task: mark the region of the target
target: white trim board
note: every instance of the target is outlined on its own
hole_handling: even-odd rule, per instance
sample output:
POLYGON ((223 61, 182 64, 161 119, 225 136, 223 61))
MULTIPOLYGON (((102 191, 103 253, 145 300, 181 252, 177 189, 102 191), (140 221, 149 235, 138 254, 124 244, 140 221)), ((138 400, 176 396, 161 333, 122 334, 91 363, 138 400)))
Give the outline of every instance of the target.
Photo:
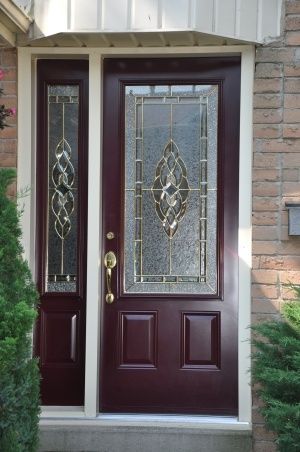
MULTIPOLYGON (((25 254, 34 275, 35 265, 35 158, 36 149, 35 138, 36 133, 35 124, 35 63, 38 58, 89 58, 89 116, 89 187, 88 218, 94 220, 88 222, 87 297, 86 342, 85 401, 84 412, 86 417, 96 419, 98 415, 98 397, 99 371, 100 295, 101 291, 99 274, 100 262, 101 213, 95 215, 95 206, 99 206, 99 212, 101 212, 101 178, 102 132, 99 126, 101 117, 101 70, 103 57, 131 56, 135 57, 148 55, 166 57, 173 55, 182 56, 196 56, 241 55, 240 177, 239 188, 239 311, 239 409, 238 422, 247 424, 251 423, 250 348, 251 297, 250 292, 251 250, 251 216, 252 120, 252 99, 255 53, 254 46, 240 46, 143 48, 18 48, 18 115, 19 119, 18 132, 18 190, 31 187, 30 195, 22 201, 24 213, 22 217, 23 241, 25 254)), ((56 414, 63 413, 66 418, 72 415, 72 411, 63 406, 56 414)), ((50 410, 42 412, 44 416, 51 413, 50 410)))

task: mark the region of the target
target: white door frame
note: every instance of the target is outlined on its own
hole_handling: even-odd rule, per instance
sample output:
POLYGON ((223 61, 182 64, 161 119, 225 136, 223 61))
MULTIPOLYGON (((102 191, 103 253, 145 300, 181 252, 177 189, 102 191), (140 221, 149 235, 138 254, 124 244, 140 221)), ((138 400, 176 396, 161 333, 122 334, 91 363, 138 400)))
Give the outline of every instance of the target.
MULTIPOLYGON (((85 397, 85 407, 44 408, 46 416, 97 418, 98 414, 100 311, 100 296, 101 292, 99 272, 101 265, 100 255, 102 234, 101 227, 101 184, 102 138, 101 122, 102 110, 102 61, 103 57, 148 56, 165 57, 175 55, 179 57, 196 56, 241 55, 240 151, 239 190, 239 229, 238 234, 239 266, 239 315, 238 319, 239 401, 239 417, 233 420, 234 424, 243 428, 251 423, 250 349, 251 297, 251 206, 252 156, 252 113, 253 109, 252 100, 255 53, 254 45, 239 46, 142 48, 46 48, 22 47, 18 48, 18 191, 30 188, 30 195, 19 200, 23 210, 22 223, 24 252, 34 276, 35 272, 35 222, 36 120, 36 59, 41 58, 80 58, 89 60, 89 120, 88 211, 87 278, 85 397)), ((228 421, 220 418, 216 424, 219 428, 222 423, 228 427, 228 421)), ((211 424, 217 417, 211 417, 211 424)))

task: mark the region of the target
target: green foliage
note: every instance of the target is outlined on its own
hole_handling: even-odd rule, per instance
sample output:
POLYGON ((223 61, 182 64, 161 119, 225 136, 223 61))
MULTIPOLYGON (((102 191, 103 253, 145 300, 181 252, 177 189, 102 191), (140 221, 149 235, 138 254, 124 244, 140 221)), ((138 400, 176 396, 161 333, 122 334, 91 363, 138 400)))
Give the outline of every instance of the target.
POLYGON ((267 427, 277 433, 277 443, 280 452, 300 452, 300 446, 300 301, 293 301, 286 304, 283 310, 284 320, 276 322, 266 322, 252 327, 261 338, 257 338, 253 341, 256 350, 253 356, 253 377, 255 382, 260 383, 261 389, 258 391, 265 405, 261 410, 266 422, 267 427))
POLYGON ((0 452, 33 452, 37 449, 38 431, 39 401, 39 374, 37 361, 31 358, 31 333, 36 314, 35 307, 37 299, 37 295, 27 263, 22 259, 22 248, 20 242, 21 231, 16 203, 6 197, 6 188, 15 178, 15 172, 11 170, 0 170, 0 452))

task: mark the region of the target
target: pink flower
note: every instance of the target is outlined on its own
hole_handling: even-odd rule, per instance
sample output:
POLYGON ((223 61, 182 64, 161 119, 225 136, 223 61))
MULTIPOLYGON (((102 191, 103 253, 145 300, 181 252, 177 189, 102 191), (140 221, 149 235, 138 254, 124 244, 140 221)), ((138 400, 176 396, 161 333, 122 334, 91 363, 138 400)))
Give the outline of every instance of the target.
POLYGON ((12 108, 8 110, 10 111, 9 112, 11 116, 15 116, 16 114, 16 108, 12 108))
POLYGON ((2 80, 4 76, 4 72, 1 68, 0 70, 0 80, 2 80))

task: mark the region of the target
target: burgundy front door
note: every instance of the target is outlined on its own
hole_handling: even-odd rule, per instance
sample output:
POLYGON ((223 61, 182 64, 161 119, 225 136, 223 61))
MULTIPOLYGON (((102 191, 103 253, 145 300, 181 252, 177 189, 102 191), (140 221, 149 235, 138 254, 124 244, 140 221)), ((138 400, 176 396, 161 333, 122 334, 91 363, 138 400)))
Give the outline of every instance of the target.
POLYGON ((238 168, 240 72, 240 59, 236 57, 206 58, 126 59, 108 59, 104 61, 104 75, 103 240, 103 276, 100 399, 100 409, 105 412, 192 413, 236 416, 238 407, 237 336, 237 295, 238 168))

